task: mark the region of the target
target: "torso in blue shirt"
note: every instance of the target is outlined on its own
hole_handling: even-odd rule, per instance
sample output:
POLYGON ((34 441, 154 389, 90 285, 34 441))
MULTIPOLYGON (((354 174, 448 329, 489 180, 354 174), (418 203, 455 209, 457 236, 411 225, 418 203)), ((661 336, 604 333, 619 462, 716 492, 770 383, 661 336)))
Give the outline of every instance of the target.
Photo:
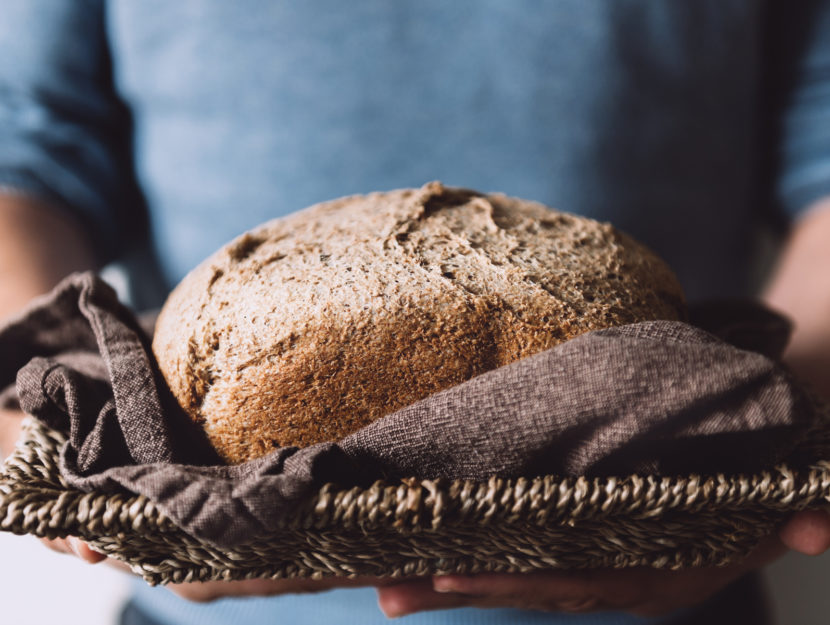
POLYGON ((175 282, 198 261, 233 236, 261 222, 317 202, 348 194, 419 185, 431 180, 534 199, 560 209, 609 220, 646 242, 669 260, 692 295, 734 292, 743 285, 752 223, 750 193, 755 173, 754 133, 757 120, 758 2, 703 2, 474 0, 259 2, 109 0, 106 12, 117 86, 134 113, 136 166, 151 209, 157 243, 168 281, 175 282))

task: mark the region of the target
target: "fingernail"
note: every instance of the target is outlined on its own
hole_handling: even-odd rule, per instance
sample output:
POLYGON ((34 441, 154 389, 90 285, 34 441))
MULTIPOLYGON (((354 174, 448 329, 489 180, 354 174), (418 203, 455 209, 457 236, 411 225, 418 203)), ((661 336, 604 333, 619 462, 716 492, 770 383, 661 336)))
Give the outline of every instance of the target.
POLYGON ((387 618, 392 619, 407 615, 410 611, 403 610, 398 607, 393 607, 387 608, 382 605, 381 604, 380 608, 383 613, 387 618))
POLYGON ((433 579, 433 590, 440 593, 463 592, 463 582, 457 576, 435 576, 433 579))
POLYGON ((378 606, 381 611, 386 617, 391 619, 406 615, 408 612, 403 609, 402 602, 395 597, 393 590, 391 595, 385 592, 386 589, 382 588, 377 588, 378 606))
POLYGON ((69 537, 67 540, 67 544, 70 549, 75 556, 81 557, 79 540, 75 538, 69 537))

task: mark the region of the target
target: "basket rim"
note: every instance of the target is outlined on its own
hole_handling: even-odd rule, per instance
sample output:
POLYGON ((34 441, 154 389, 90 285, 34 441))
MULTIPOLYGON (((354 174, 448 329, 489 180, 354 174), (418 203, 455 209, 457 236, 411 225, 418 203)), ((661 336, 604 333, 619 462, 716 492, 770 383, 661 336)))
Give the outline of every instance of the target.
MULTIPOLYGON (((385 528, 412 532, 462 524, 527 524, 572 523, 613 518, 647 519, 674 513, 694 513, 702 510, 791 512, 830 503, 830 460, 818 460, 799 470, 783 462, 766 471, 748 474, 631 475, 620 477, 562 477, 553 475, 512 478, 491 477, 487 481, 405 478, 395 481, 377 481, 368 487, 327 484, 298 503, 295 513, 279 521, 279 530, 368 530, 385 528)), ((86 529, 111 532, 149 530, 165 533, 183 532, 160 507, 145 496, 127 493, 82 492, 65 484, 57 469, 57 449, 65 440, 64 435, 27 416, 23 434, 14 453, 7 458, 0 473, 0 531, 54 536, 86 529)))

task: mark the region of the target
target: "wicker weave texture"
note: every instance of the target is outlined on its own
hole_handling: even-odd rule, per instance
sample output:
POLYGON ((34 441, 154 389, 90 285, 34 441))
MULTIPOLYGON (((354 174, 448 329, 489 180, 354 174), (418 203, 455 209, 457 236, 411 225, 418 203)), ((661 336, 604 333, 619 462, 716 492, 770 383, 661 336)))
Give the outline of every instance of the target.
POLYGON ((278 533, 225 553, 182 532, 146 497, 123 494, 82 493, 67 486, 58 473, 57 458, 64 436, 30 419, 15 453, 6 462, 0 481, 0 530, 50 537, 77 535, 87 540, 94 548, 123 561, 152 584, 225 579, 360 576, 398 577, 441 573, 490 571, 517 572, 556 568, 647 566, 672 569, 695 566, 723 565, 741 558, 791 512, 830 502, 830 462, 821 461, 800 472, 783 465, 757 475, 599 478, 492 479, 487 482, 404 480, 397 484, 377 483, 368 488, 341 489, 328 485, 302 503, 278 533))

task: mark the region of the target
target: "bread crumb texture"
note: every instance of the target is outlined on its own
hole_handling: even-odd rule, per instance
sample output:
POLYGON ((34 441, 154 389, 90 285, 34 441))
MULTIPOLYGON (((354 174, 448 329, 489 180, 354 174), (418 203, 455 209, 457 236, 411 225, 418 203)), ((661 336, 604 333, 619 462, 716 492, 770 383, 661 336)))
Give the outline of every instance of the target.
POLYGON ((683 293, 672 271, 649 250, 607 224, 548 209, 537 203, 431 183, 421 188, 350 197, 323 203, 265 224, 231 242, 191 272, 171 294, 158 321, 153 348, 163 374, 180 404, 204 429, 224 460, 234 464, 264 455, 281 446, 304 446, 338 439, 395 410, 482 373, 552 347, 587 331, 646 320, 686 318, 683 293))

